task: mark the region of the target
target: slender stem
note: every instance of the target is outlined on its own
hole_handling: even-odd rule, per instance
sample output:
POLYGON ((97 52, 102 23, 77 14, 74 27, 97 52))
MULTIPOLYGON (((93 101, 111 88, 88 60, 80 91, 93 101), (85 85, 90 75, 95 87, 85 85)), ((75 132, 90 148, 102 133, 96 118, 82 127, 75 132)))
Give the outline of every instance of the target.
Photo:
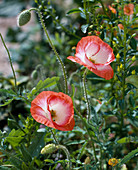
POLYGON ((106 10, 102 1, 103 0, 99 0, 100 4, 101 3, 104 13, 104 14, 108 16, 106 10))
POLYGON ((102 170, 102 147, 100 145, 100 170, 102 170))
POLYGON ((122 85, 123 89, 122 94, 123 92, 122 96, 123 94, 123 108, 121 112, 121 130, 124 124, 124 120, 123 117, 125 110, 125 87, 126 81, 125 83, 126 75, 126 49, 127 51, 126 46, 126 38, 127 30, 125 18, 125 15, 123 15, 124 20, 122 21, 124 21, 123 26, 124 24, 124 39, 123 43, 124 41, 123 47, 124 45, 124 51, 123 52, 124 56, 123 61, 123 80, 122 85))
POLYGON ((87 68, 86 68, 83 75, 83 85, 84 95, 87 107, 87 119, 89 123, 90 113, 90 108, 88 99, 87 95, 86 82, 86 77, 88 70, 87 68))
POLYGON ((91 142, 93 148, 95 161, 98 162, 98 160, 96 156, 96 152, 94 143, 92 138, 90 134, 86 123, 82 116, 77 110, 74 106, 74 109, 75 111, 82 121, 82 122, 85 127, 90 138, 91 142))
POLYGON ((1 33, 0 32, 0 36, 3 44, 7 52, 9 59, 11 67, 13 73, 15 84, 15 89, 17 92, 17 82, 15 72, 13 66, 11 57, 8 49, 5 43, 1 33))
POLYGON ((71 170, 72 168, 70 156, 70 154, 68 150, 65 146, 61 145, 57 145, 56 147, 57 149, 61 149, 65 152, 66 156, 69 161, 68 165, 68 169, 71 170))
POLYGON ((56 143, 59 145, 59 142, 54 133, 52 129, 50 127, 49 130, 53 137, 56 143))
POLYGON ((86 18, 87 24, 89 23, 89 17, 87 11, 87 4, 86 0, 84 0, 83 7, 84 5, 84 10, 86 18))
POLYGON ((31 8, 29 11, 33 10, 37 11, 40 18, 41 23, 45 33, 47 37, 49 43, 54 52, 58 59, 61 65, 64 77, 65 83, 65 93, 67 94, 68 93, 67 78, 65 68, 63 63, 60 57, 55 48, 55 47, 52 42, 50 38, 44 23, 43 20, 40 10, 36 8, 31 8))

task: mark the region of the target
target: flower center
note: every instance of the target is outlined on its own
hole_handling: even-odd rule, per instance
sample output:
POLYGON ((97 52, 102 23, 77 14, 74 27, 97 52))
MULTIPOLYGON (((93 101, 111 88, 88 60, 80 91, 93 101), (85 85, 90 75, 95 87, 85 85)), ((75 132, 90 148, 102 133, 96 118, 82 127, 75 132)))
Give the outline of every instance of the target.
POLYGON ((95 60, 92 59, 92 57, 88 57, 88 58, 91 62, 95 64, 95 60))
POLYGON ((128 7, 126 10, 127 13, 130 13, 130 9, 128 7))
POLYGON ((55 112, 52 108, 52 110, 50 110, 51 116, 53 121, 56 121, 56 116, 57 118, 56 114, 56 110, 55 112))

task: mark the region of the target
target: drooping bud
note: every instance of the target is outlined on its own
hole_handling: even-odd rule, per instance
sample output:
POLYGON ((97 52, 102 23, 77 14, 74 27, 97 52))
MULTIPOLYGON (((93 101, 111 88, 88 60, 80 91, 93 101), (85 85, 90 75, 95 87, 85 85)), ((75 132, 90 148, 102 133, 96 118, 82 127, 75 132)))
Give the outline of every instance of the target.
POLYGON ((31 17, 31 12, 29 10, 25 10, 21 12, 18 16, 17 20, 17 24, 18 26, 22 26, 26 24, 30 21, 31 17))
POLYGON ((43 149, 42 147, 41 154, 49 154, 54 152, 58 149, 57 148, 55 144, 50 144, 46 145, 43 149))
POLYGON ((38 72, 35 70, 34 70, 31 75, 31 76, 35 81, 38 77, 38 72))

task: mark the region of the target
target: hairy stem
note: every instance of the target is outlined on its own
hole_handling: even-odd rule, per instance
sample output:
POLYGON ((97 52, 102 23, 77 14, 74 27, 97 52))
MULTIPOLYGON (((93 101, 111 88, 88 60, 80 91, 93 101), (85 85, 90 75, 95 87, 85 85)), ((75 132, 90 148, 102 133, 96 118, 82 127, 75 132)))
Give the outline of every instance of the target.
POLYGON ((94 153, 95 162, 98 162, 98 160, 96 156, 96 152, 94 143, 90 133, 89 132, 87 124, 82 116, 77 110, 74 106, 74 109, 76 113, 80 118, 82 121, 82 122, 86 129, 91 141, 91 143, 94 153))
POLYGON ((9 59, 11 67, 13 73, 15 84, 15 89, 17 92, 17 82, 15 72, 13 66, 11 57, 9 51, 7 47, 1 34, 0 32, 0 36, 3 44, 7 52, 9 59))
POLYGON ((87 107, 87 119, 89 123, 90 113, 90 108, 88 99, 87 95, 86 82, 86 77, 88 70, 87 68, 86 68, 83 75, 83 85, 84 95, 87 107))
POLYGON ((49 43, 54 52, 58 59, 61 65, 62 69, 65 82, 65 93, 67 94, 68 93, 67 78, 65 68, 63 63, 60 57, 55 48, 55 47, 52 42, 50 38, 47 30, 43 21, 41 13, 39 9, 35 8, 31 8, 29 11, 33 10, 37 11, 40 18, 41 23, 45 33, 47 37, 49 43))
POLYGON ((57 149, 61 149, 65 152, 66 156, 69 161, 68 165, 68 169, 71 170, 72 168, 70 157, 70 154, 68 150, 65 146, 61 145, 57 145, 56 147, 57 149))
POLYGON ((59 145, 59 142, 56 137, 52 129, 50 127, 49 130, 53 137, 56 143, 59 145))

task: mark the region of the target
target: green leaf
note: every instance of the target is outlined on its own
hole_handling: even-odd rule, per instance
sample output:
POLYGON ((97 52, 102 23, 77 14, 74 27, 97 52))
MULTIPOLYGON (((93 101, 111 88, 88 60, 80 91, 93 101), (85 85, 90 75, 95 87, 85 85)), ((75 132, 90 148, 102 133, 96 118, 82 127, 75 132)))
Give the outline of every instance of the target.
POLYGON ((125 137, 118 140, 117 143, 131 143, 129 142, 134 143, 138 143, 138 137, 134 137, 130 136, 131 137, 125 137))
POLYGON ((28 150, 32 157, 37 157, 39 155, 42 148, 42 146, 43 148, 45 144, 44 139, 45 133, 41 132, 37 132, 35 136, 36 137, 32 139, 31 143, 32 143, 29 148, 28 150))
POLYGON ((0 104, 0 107, 5 106, 11 103, 15 98, 14 98, 7 100, 4 104, 0 104))
POLYGON ((36 86, 36 87, 32 89, 31 93, 28 93, 27 96, 30 100, 36 93, 45 88, 47 88, 56 84, 57 82, 58 80, 59 82, 59 77, 51 77, 53 78, 48 78, 45 80, 44 81, 40 80, 36 86))
POLYGON ((78 13, 82 12, 79 8, 75 8, 70 10, 66 13, 69 15, 74 13, 78 13))
POLYGON ((130 45, 132 49, 136 50, 137 48, 137 44, 136 40, 132 37, 130 41, 130 45))
POLYGON ((108 128, 105 133, 105 135, 106 141, 108 139, 109 135, 111 132, 110 128, 108 128))
POLYGON ((74 141, 73 141, 65 143, 67 145, 71 145, 84 143, 85 141, 86 140, 81 140, 77 141, 78 140, 74 141))
POLYGON ((4 89, 0 89, 0 93, 9 95, 10 96, 16 96, 16 94, 12 89, 8 90, 4 89))
POLYGON ((54 163, 54 161, 50 159, 46 159, 44 160, 45 162, 54 163))
POLYGON ((132 75, 128 77, 127 76, 126 82, 131 84, 135 86, 137 89, 138 87, 138 75, 132 75))
POLYGON ((85 24, 87 25, 83 25, 82 24, 81 29, 84 34, 87 32, 87 27, 88 29, 89 24, 85 24))
POLYGON ((32 161, 32 158, 30 154, 26 148, 22 143, 20 148, 21 150, 21 152, 25 161, 30 162, 32 161))
POLYGON ((13 129, 10 133, 8 137, 5 138, 5 141, 10 143, 13 147, 17 147, 19 144, 24 138, 25 137, 21 137, 25 135, 24 132, 19 129, 17 130, 13 129))
MULTIPOLYGON (((0 170, 9 170, 7 163, 4 167, 4 165, 2 166, 0 166, 0 170), (6 166, 7 166, 7 167, 6 168, 6 166)), ((11 166, 10 165, 10 167, 11 167, 11 166)))
POLYGON ((135 156, 137 156, 138 154, 138 148, 132 151, 128 154, 120 161, 118 165, 120 166, 128 161, 135 156))

